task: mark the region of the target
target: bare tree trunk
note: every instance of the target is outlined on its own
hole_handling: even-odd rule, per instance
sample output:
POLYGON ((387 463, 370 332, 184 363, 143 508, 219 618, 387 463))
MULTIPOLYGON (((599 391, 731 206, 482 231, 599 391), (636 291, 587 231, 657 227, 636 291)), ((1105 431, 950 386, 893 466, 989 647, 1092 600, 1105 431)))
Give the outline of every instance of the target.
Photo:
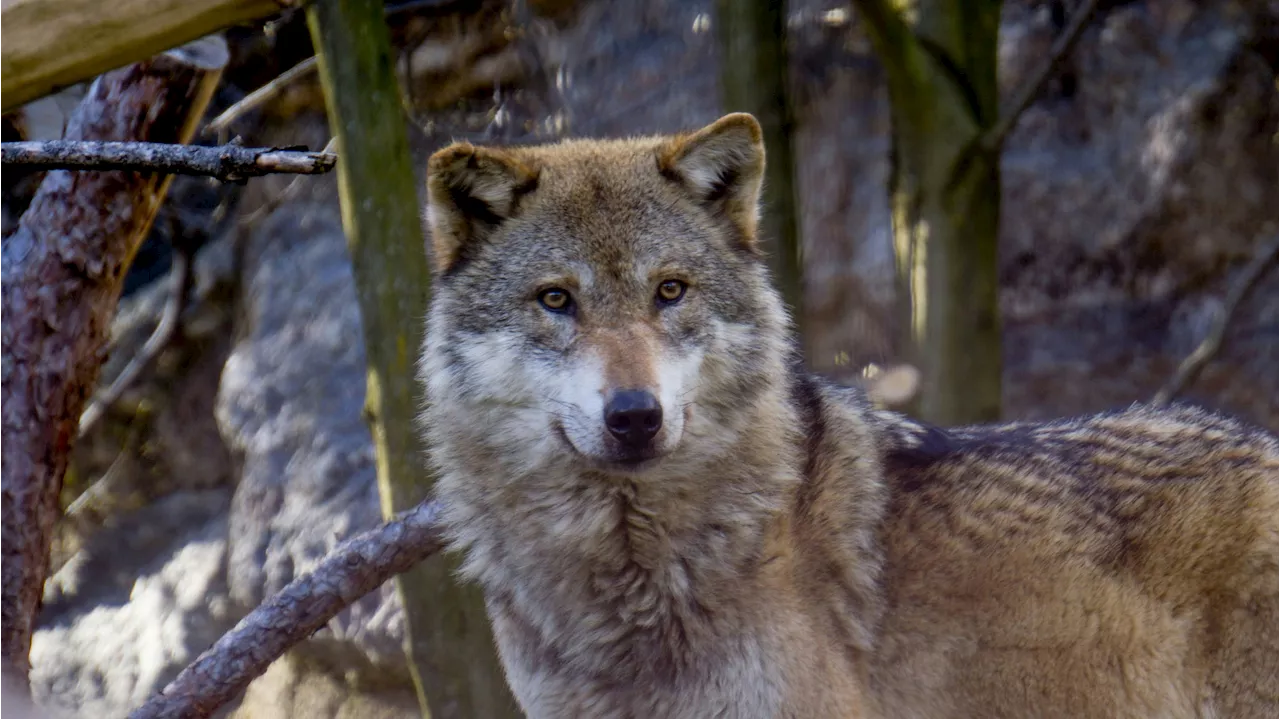
POLYGON ((894 156, 891 195, 903 335, 902 344, 909 361, 921 370, 921 385, 912 412, 929 421, 949 425, 997 420, 1001 409, 1002 354, 998 301, 997 246, 1000 194, 999 147, 987 147, 985 134, 997 125, 999 109, 996 62, 1000 7, 999 0, 920 0, 908 14, 888 0, 856 0, 885 71, 892 111, 894 156))
POLYGON ((761 123, 767 156, 761 231, 778 286, 794 317, 799 338, 803 344, 803 258, 796 199, 792 140, 793 114, 788 92, 787 30, 785 21, 786 3, 776 0, 718 0, 716 21, 721 52, 721 80, 725 111, 751 112, 761 123))
MULTIPOLYGON (((127 172, 84 173, 51 170, 45 178, 16 232, 3 243, 3 425, 2 510, 3 594, 0 598, 3 626, 0 642, 4 672, 26 687, 31 637, 47 572, 52 529, 58 515, 58 497, 82 409, 97 380, 125 271, 146 233, 166 192, 170 176, 127 172)), ((222 38, 209 38, 102 76, 96 81, 70 121, 66 137, 76 140, 182 142, 190 138, 227 62, 227 48, 222 38)))
MULTIPOLYGON (((431 281, 398 89, 392 69, 388 34, 380 0, 317 0, 306 9, 332 127, 342 159, 338 167, 342 211, 360 307, 368 366, 366 412, 375 444, 378 482, 384 517, 415 506, 428 495, 432 479, 424 464, 424 448, 416 423, 422 400, 414 367, 422 342, 431 281)), ((424 713, 438 719, 478 717, 498 718, 518 716, 497 657, 480 589, 455 580, 456 557, 443 556, 422 562, 395 579, 406 617, 406 652, 424 713)))

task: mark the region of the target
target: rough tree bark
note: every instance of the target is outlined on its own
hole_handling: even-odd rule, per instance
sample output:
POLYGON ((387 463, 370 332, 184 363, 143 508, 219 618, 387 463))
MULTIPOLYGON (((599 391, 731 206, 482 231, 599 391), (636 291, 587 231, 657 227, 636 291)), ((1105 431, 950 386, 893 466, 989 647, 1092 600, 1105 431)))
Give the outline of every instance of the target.
POLYGON ((5 0, 0 15, 0 103, 5 112, 56 90, 191 41, 242 22, 267 17, 297 3, 286 0, 68 0, 5 0))
MULTIPOLYGON (((26 687, 31 636, 47 571, 52 530, 58 514, 57 499, 83 406, 97 379, 125 270, 149 227, 169 184, 169 176, 127 172, 81 173, 49 171, 15 233, 3 243, 2 285, 3 323, 3 422, 2 511, 3 590, 0 602, 3 624, 0 642, 4 672, 26 687)), ((86 140, 183 142, 190 138, 227 62, 227 47, 219 37, 207 39, 100 77, 71 118, 66 137, 86 140)))
POLYGON ((1000 194, 999 147, 988 147, 983 140, 998 120, 999 104, 996 68, 1000 0, 922 0, 906 13, 890 0, 855 0, 887 77, 893 126, 892 207, 900 295, 905 299, 900 317, 907 360, 922 371, 920 391, 912 411, 924 419, 946 425, 993 421, 1000 417, 1002 365, 998 291, 997 240, 1000 194))
MULTIPOLYGON (((366 412, 375 443, 379 488, 385 517, 416 505, 427 496, 431 484, 416 423, 421 397, 414 371, 423 336, 430 281, 417 197, 382 5, 378 0, 318 0, 306 9, 331 123, 342 159, 338 167, 341 208, 357 286, 368 365, 366 412)), ((444 556, 422 563, 396 579, 407 620, 406 650, 424 708, 436 719, 517 716, 496 654, 479 588, 460 585, 454 580, 455 559, 444 556)))
POLYGON ((759 120, 763 131, 767 157, 761 230, 778 285, 793 314, 799 336, 803 342, 803 256, 796 204, 792 139, 793 115, 788 92, 786 40, 786 3, 773 0, 717 0, 716 22, 721 53, 721 84, 725 111, 748 111, 759 120))

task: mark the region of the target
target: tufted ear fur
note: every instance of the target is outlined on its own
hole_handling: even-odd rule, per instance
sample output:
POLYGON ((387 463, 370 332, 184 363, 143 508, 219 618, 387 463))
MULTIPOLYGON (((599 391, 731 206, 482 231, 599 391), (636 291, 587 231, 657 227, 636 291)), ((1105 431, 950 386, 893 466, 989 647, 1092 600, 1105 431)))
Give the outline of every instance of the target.
POLYGON ((434 153, 428 163, 427 196, 427 217, 432 236, 436 269, 443 273, 455 266, 473 243, 482 241, 500 224, 515 215, 521 198, 537 186, 538 169, 511 151, 495 148, 479 147, 463 142, 451 145, 434 153))
POLYGON ((712 124, 696 132, 676 137, 659 149, 658 164, 663 174, 679 182, 702 204, 734 225, 749 248, 757 249, 756 227, 759 213, 759 202, 765 164, 765 153, 760 126, 754 117, 745 113, 734 113, 723 117, 712 124))

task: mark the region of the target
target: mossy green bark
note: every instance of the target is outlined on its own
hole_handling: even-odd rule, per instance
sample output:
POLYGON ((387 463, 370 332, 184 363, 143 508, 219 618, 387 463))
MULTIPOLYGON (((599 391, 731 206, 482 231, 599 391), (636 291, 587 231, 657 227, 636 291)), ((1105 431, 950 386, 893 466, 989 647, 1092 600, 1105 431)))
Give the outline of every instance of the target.
POLYGON ((893 127, 893 157, 891 195, 900 296, 904 298, 901 317, 905 355, 921 372, 921 388, 911 412, 929 421, 947 425, 992 421, 1000 418, 1002 370, 997 251, 1000 193, 999 150, 983 148, 983 136, 997 121, 999 106, 996 60, 1000 9, 999 0, 921 0, 908 6, 886 0, 855 1, 887 75, 893 127))
MULTIPOLYGON (((384 516, 415 506, 428 495, 432 481, 424 465, 424 447, 414 422, 420 410, 421 394, 415 378, 416 358, 421 345, 430 289, 430 278, 409 151, 382 3, 377 0, 315 0, 306 11, 339 155, 338 174, 342 217, 351 256, 360 307, 368 365, 366 411, 375 444, 378 480, 384 516)), ((406 649, 425 713, 438 719, 519 716, 502 674, 478 587, 459 585, 454 578, 455 560, 447 556, 429 559, 396 579, 408 621, 406 649)))

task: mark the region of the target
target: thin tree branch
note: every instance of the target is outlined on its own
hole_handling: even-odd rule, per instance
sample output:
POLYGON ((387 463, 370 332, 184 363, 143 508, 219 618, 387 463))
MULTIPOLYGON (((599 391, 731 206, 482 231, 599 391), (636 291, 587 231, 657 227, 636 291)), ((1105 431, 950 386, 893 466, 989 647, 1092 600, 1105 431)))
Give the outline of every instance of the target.
MULTIPOLYGON (((317 67, 317 58, 312 56, 303 60, 254 91, 222 112, 203 128, 202 134, 206 136, 215 136, 219 133, 229 129, 230 125, 249 112, 262 106, 278 95, 292 83, 313 73, 317 67)), ((447 12, 455 6, 465 4, 469 0, 410 0, 399 3, 387 3, 384 9, 384 16, 391 17, 399 13, 431 11, 439 13, 447 12)), ((303 3, 297 2, 293 7, 302 7, 303 3)))
POLYGON ((1247 266, 1240 272, 1235 283, 1230 289, 1207 335, 1191 354, 1181 362, 1174 375, 1153 397, 1152 404, 1159 405, 1166 404, 1195 380, 1204 368, 1220 351, 1230 322, 1236 310, 1248 292, 1260 279, 1268 268, 1274 268, 1280 244, 1272 244, 1257 253, 1247 266))
POLYGON ((90 405, 80 417, 78 435, 84 437, 128 388, 133 385, 137 378, 169 345, 177 333, 191 282, 191 259, 186 251, 175 248, 170 271, 170 289, 161 318, 153 332, 139 352, 134 356, 106 390, 93 399, 90 405))
POLYGON ((215 147, 141 142, 96 142, 59 140, 43 142, 17 142, 0 144, 0 161, 5 165, 17 165, 52 170, 138 171, 213 177, 223 181, 239 181, 247 178, 276 173, 321 174, 332 170, 337 160, 337 155, 275 148, 245 148, 230 144, 215 147))
POLYGON ((225 110, 207 124, 203 130, 204 135, 215 135, 229 128, 229 126, 249 112, 261 106, 277 96, 293 82, 314 72, 317 66, 317 58, 313 56, 300 62, 243 98, 225 110))
POLYGON ((443 549, 436 504, 425 501, 380 526, 337 545, 309 574, 300 576, 249 614, 162 691, 130 715, 130 719, 193 719, 207 717, 232 699, 288 649, 311 636, 345 608, 400 573, 443 549))
POLYGON ((1057 39, 1049 54, 1041 65, 1023 84, 1017 92, 1011 105, 996 123, 981 138, 979 147, 988 152, 997 152, 1021 117, 1053 76, 1060 63, 1074 48, 1090 21, 1098 5, 1098 0, 1083 0, 1072 16, 1068 26, 1057 39))
MULTIPOLYGON (((273 194, 260 206, 250 213, 237 219, 237 224, 241 227, 248 227, 265 217, 296 196, 301 187, 302 177, 296 177, 281 192, 273 194)), ((336 148, 337 138, 335 137, 329 140, 321 152, 328 153, 336 148)))

